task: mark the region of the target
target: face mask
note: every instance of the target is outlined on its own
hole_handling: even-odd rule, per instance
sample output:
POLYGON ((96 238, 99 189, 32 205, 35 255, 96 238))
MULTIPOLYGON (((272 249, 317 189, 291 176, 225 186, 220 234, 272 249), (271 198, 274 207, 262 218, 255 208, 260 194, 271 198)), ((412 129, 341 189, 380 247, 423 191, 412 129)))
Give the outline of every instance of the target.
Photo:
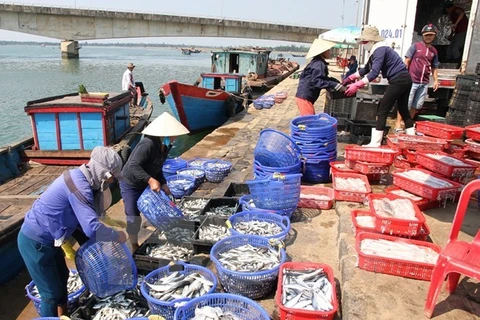
POLYGON ((163 143, 165 146, 169 146, 170 144, 170 138, 168 137, 164 137, 163 142, 163 143))
POLYGON ((101 190, 102 192, 109 188, 109 183, 107 183, 107 179, 108 181, 112 176, 110 172, 107 172, 104 179, 102 179, 100 188, 100 192, 101 190))
POLYGON ((369 43, 363 45, 364 49, 369 52, 372 50, 374 43, 370 41, 371 42, 367 42, 369 43))

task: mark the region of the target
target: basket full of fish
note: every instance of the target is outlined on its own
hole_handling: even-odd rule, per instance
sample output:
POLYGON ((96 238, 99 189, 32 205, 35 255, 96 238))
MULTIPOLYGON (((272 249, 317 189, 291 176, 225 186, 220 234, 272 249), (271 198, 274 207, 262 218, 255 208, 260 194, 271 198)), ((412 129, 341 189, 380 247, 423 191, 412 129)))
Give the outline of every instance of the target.
POLYGON ((362 161, 370 163, 379 163, 389 165, 393 164, 396 156, 400 153, 399 151, 386 146, 374 147, 357 146, 353 145, 347 145, 345 148, 345 153, 344 158, 353 161, 362 161))
POLYGON ((204 182, 205 178, 205 171, 202 169, 190 168, 187 168, 179 170, 178 169, 177 174, 180 175, 193 176, 195 179, 195 188, 196 188, 202 184, 204 182))
POLYGON ((187 161, 180 158, 175 158, 173 159, 166 159, 163 165, 162 170, 164 174, 165 178, 167 178, 167 177, 175 174, 180 170, 187 167, 187 161))
POLYGON ((367 195, 371 193, 371 188, 368 180, 366 176, 362 174, 348 173, 337 172, 333 172, 332 175, 333 188, 335 191, 335 200, 358 202, 362 203, 367 195))
POLYGON ((192 242, 195 254, 202 253, 209 254, 211 249, 215 243, 222 239, 227 237, 231 234, 226 225, 227 217, 213 216, 206 216, 198 229, 195 233, 191 242, 192 242))
POLYGON ((451 141, 443 139, 425 136, 416 136, 404 134, 400 134, 396 136, 398 140, 398 147, 402 149, 417 150, 439 151, 443 151, 443 149, 449 149, 451 141))
POLYGON ((328 210, 332 208, 335 198, 334 191, 332 188, 317 186, 301 186, 300 201, 299 199, 298 207, 303 208, 308 208, 328 210))
POLYGON ((175 312, 175 320, 198 320, 202 319, 217 320, 269 320, 271 319, 267 312, 257 303, 250 299, 238 295, 221 293, 212 293, 214 294, 205 295, 191 300, 184 305, 179 307, 175 312))
POLYGON ((179 202, 178 207, 182 212, 187 220, 198 220, 198 218, 202 213, 204 209, 207 205, 211 199, 196 197, 185 197, 179 202))
POLYGON ((171 201, 169 197, 162 191, 158 192, 152 191, 148 185, 147 187, 137 201, 137 207, 144 215, 147 220, 155 227, 162 230, 167 228, 170 224, 183 218, 183 214, 180 209, 176 207, 174 202, 171 201))
POLYGON ((190 195, 194 192, 195 188, 195 184, 196 180, 194 176, 186 175, 175 174, 166 178, 167 184, 173 196, 177 199, 190 195))
MULTIPOLYGON (((87 290, 76 270, 70 270, 67 285, 68 298, 67 303, 69 311, 72 312, 76 308, 77 308, 80 296, 87 290)), ((32 301, 37 312, 40 314, 41 306, 41 297, 33 280, 25 287, 27 295, 32 301)))
POLYGON ((361 232, 356 235, 356 249, 358 256, 358 264, 360 268, 369 271, 399 276, 416 279, 430 281, 441 249, 439 246, 429 242, 407 239, 375 233, 361 232))
POLYGON ((474 175, 477 166, 466 162, 456 158, 446 153, 442 152, 432 152, 419 151, 417 154, 417 162, 427 169, 444 176, 449 179, 465 183, 468 179, 474 175))
POLYGON ((338 303, 333 272, 330 266, 323 264, 303 262, 286 262, 281 265, 279 275, 276 297, 275 301, 280 310, 280 320, 291 319, 303 320, 320 319, 333 319, 338 309, 338 303))
POLYGON ((203 169, 205 172, 205 176, 207 181, 217 183, 221 182, 229 173, 232 167, 232 163, 230 162, 217 159, 206 161, 203 165, 203 169))
POLYGON ((284 240, 287 236, 291 228, 290 220, 288 217, 261 211, 247 211, 235 214, 228 219, 228 224, 232 235, 255 235, 264 237, 270 239, 284 240))
POLYGON ((274 289, 278 275, 279 265, 286 261, 286 254, 281 242, 259 236, 245 235, 238 235, 229 237, 221 240, 214 245, 210 253, 210 257, 216 268, 220 282, 226 292, 241 295, 253 299, 257 299, 265 296, 274 289))
POLYGON ((192 169, 198 169, 203 170, 203 164, 208 161, 212 160, 213 159, 205 158, 201 158, 197 157, 187 161, 187 168, 192 169))
POLYGON ((142 294, 147 300, 150 311, 154 314, 158 314, 168 320, 173 320, 175 311, 178 306, 194 298, 213 293, 216 289, 217 285, 217 280, 215 276, 211 271, 204 267, 177 262, 177 264, 163 267, 153 271, 146 276, 141 286, 141 290, 142 294))
POLYGON ((214 216, 229 217, 237 212, 239 207, 239 204, 236 198, 231 198, 226 197, 222 198, 212 198, 209 202, 205 207, 201 215, 208 216, 214 216))

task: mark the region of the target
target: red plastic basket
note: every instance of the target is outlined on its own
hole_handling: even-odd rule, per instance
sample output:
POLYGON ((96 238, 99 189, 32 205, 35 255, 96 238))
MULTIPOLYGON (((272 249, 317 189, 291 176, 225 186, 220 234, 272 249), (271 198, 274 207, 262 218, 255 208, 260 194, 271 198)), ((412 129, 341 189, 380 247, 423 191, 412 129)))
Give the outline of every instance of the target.
POLYGON ((464 146, 465 145, 452 143, 450 146, 450 148, 446 150, 447 153, 451 155, 451 156, 461 160, 464 159, 467 151, 464 146))
POLYGON ((280 312, 280 319, 283 320, 291 319, 300 320, 313 320, 322 319, 333 320, 339 306, 336 293, 336 286, 333 271, 331 267, 325 264, 304 262, 284 262, 280 267, 275 300, 280 312), (332 286, 332 301, 333 309, 327 312, 288 308, 283 305, 281 300, 283 291, 283 277, 285 269, 296 270, 300 271, 305 270, 314 270, 323 269, 328 279, 332 286))
POLYGON ((425 218, 423 214, 415 203, 415 202, 410 199, 401 197, 393 194, 371 194, 367 196, 371 212, 375 215, 375 230, 384 234, 398 235, 411 236, 415 236, 419 234, 422 226, 425 222, 425 218), (376 200, 380 200, 382 199, 394 200, 399 199, 406 199, 411 202, 412 205, 415 212, 415 216, 418 220, 411 220, 401 219, 390 217, 385 217, 380 215, 375 211, 373 201, 376 200))
POLYGON ((451 142, 444 139, 435 138, 424 136, 417 136, 402 134, 397 135, 398 143, 399 148, 403 149, 416 150, 426 150, 441 151, 446 148, 449 148, 451 142))
POLYGON ((364 174, 388 174, 390 169, 390 165, 388 164, 376 163, 370 163, 362 161, 357 161, 346 159, 345 160, 345 165, 350 168, 364 174))
POLYGON ((356 235, 356 249, 358 256, 358 264, 360 268, 369 271, 399 276, 416 279, 430 281, 435 264, 431 264, 397 259, 388 258, 366 254, 360 251, 360 247, 361 241, 367 239, 372 239, 377 240, 381 239, 389 241, 402 242, 430 248, 439 254, 441 252, 441 248, 437 245, 428 242, 402 238, 374 233, 362 232, 356 235))
POLYGON ((477 153, 480 153, 480 143, 475 142, 473 139, 468 139, 466 140, 465 141, 465 148, 470 151, 477 153))
POLYGON ((411 164, 416 164, 417 162, 417 155, 416 151, 412 150, 404 149, 402 151, 403 156, 404 155, 408 162, 413 163, 411 164))
POLYGON ((434 172, 444 176, 452 180, 461 182, 465 183, 467 179, 473 176, 475 171, 477 167, 473 165, 453 157, 443 152, 425 152, 419 151, 417 154, 418 163, 421 163, 423 167, 434 172), (432 157, 432 154, 445 156, 453 159, 457 161, 461 161, 464 165, 454 165, 446 163, 432 157))
POLYGON ((398 141, 397 135, 395 135, 389 134, 391 135, 387 135, 386 142, 387 140, 387 146, 394 150, 399 150, 398 141))
POLYGON ((439 175, 426 170, 416 168, 414 169, 410 169, 394 171, 392 174, 393 176, 393 184, 402 189, 427 199, 433 200, 444 201, 450 199, 454 199, 458 191, 462 187, 459 183, 449 180, 439 175), (400 175, 400 173, 406 172, 408 171, 417 170, 442 180, 445 180, 453 186, 441 188, 436 188, 422 183, 422 182, 400 175))
POLYGON ((370 163, 392 164, 394 162, 395 156, 399 154, 399 152, 390 148, 385 146, 386 147, 371 148, 363 146, 347 145, 345 148, 345 159, 356 161, 362 161, 370 163))
POLYGON ((358 174, 359 172, 355 170, 349 168, 345 165, 344 161, 337 161, 333 162, 330 162, 332 173, 336 172, 351 173, 356 173, 358 174))
POLYGON ((464 129, 456 126, 436 122, 426 121, 416 121, 416 131, 432 137, 440 138, 450 140, 456 139, 460 139, 463 137, 464 129))
POLYGON ((328 210, 332 208, 335 197, 333 188, 314 186, 301 186, 300 197, 298 204, 298 207, 303 208, 307 208, 328 210), (329 197, 331 200, 320 200, 306 197, 306 195, 314 195, 319 196, 323 195, 329 197))
POLYGON ((473 139, 475 141, 480 141, 480 124, 475 124, 473 125, 467 126, 465 127, 466 133, 467 138, 473 139))
POLYGON ((371 188, 368 180, 366 176, 362 174, 346 173, 336 172, 332 172, 332 178, 333 188, 335 191, 335 200, 358 202, 362 203, 367 195, 371 193, 371 188), (356 178, 360 179, 365 183, 367 191, 363 192, 348 190, 343 190, 339 189, 336 185, 336 178, 356 178))
POLYGON ((395 168, 400 169, 407 169, 412 168, 416 165, 411 163, 410 163, 404 155, 398 155, 400 156, 396 156, 396 157, 393 164, 395 168))

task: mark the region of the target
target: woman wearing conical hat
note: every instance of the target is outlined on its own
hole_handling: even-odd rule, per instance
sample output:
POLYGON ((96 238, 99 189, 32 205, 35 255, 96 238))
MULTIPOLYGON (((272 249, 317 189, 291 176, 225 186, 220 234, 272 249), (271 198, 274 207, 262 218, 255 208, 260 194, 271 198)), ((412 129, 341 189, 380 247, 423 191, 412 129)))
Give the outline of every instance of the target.
POLYGON ((142 132, 145 136, 137 145, 132 152, 123 168, 122 173, 124 180, 120 183, 121 193, 123 200, 125 209, 127 224, 127 232, 134 252, 138 247, 138 235, 141 225, 141 221, 140 212, 137 206, 137 201, 147 186, 158 193, 162 189, 167 195, 171 194, 163 174, 162 168, 172 144, 174 137, 190 133, 179 121, 168 113, 164 112, 145 128, 142 132))

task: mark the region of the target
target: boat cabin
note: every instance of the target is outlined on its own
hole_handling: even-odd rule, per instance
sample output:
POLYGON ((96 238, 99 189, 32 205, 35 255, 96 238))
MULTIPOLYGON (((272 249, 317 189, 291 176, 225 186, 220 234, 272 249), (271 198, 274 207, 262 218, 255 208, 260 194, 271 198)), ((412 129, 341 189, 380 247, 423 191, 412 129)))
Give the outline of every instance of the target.
POLYGON ((268 63, 270 51, 266 50, 245 51, 230 50, 224 51, 212 52, 212 71, 222 73, 239 73, 243 74, 256 73, 258 78, 265 78, 267 75, 268 63))
POLYGON ((217 90, 223 90, 227 92, 241 92, 242 88, 242 80, 244 76, 241 74, 219 73, 204 73, 200 75, 202 79, 201 86, 206 89, 217 90))

